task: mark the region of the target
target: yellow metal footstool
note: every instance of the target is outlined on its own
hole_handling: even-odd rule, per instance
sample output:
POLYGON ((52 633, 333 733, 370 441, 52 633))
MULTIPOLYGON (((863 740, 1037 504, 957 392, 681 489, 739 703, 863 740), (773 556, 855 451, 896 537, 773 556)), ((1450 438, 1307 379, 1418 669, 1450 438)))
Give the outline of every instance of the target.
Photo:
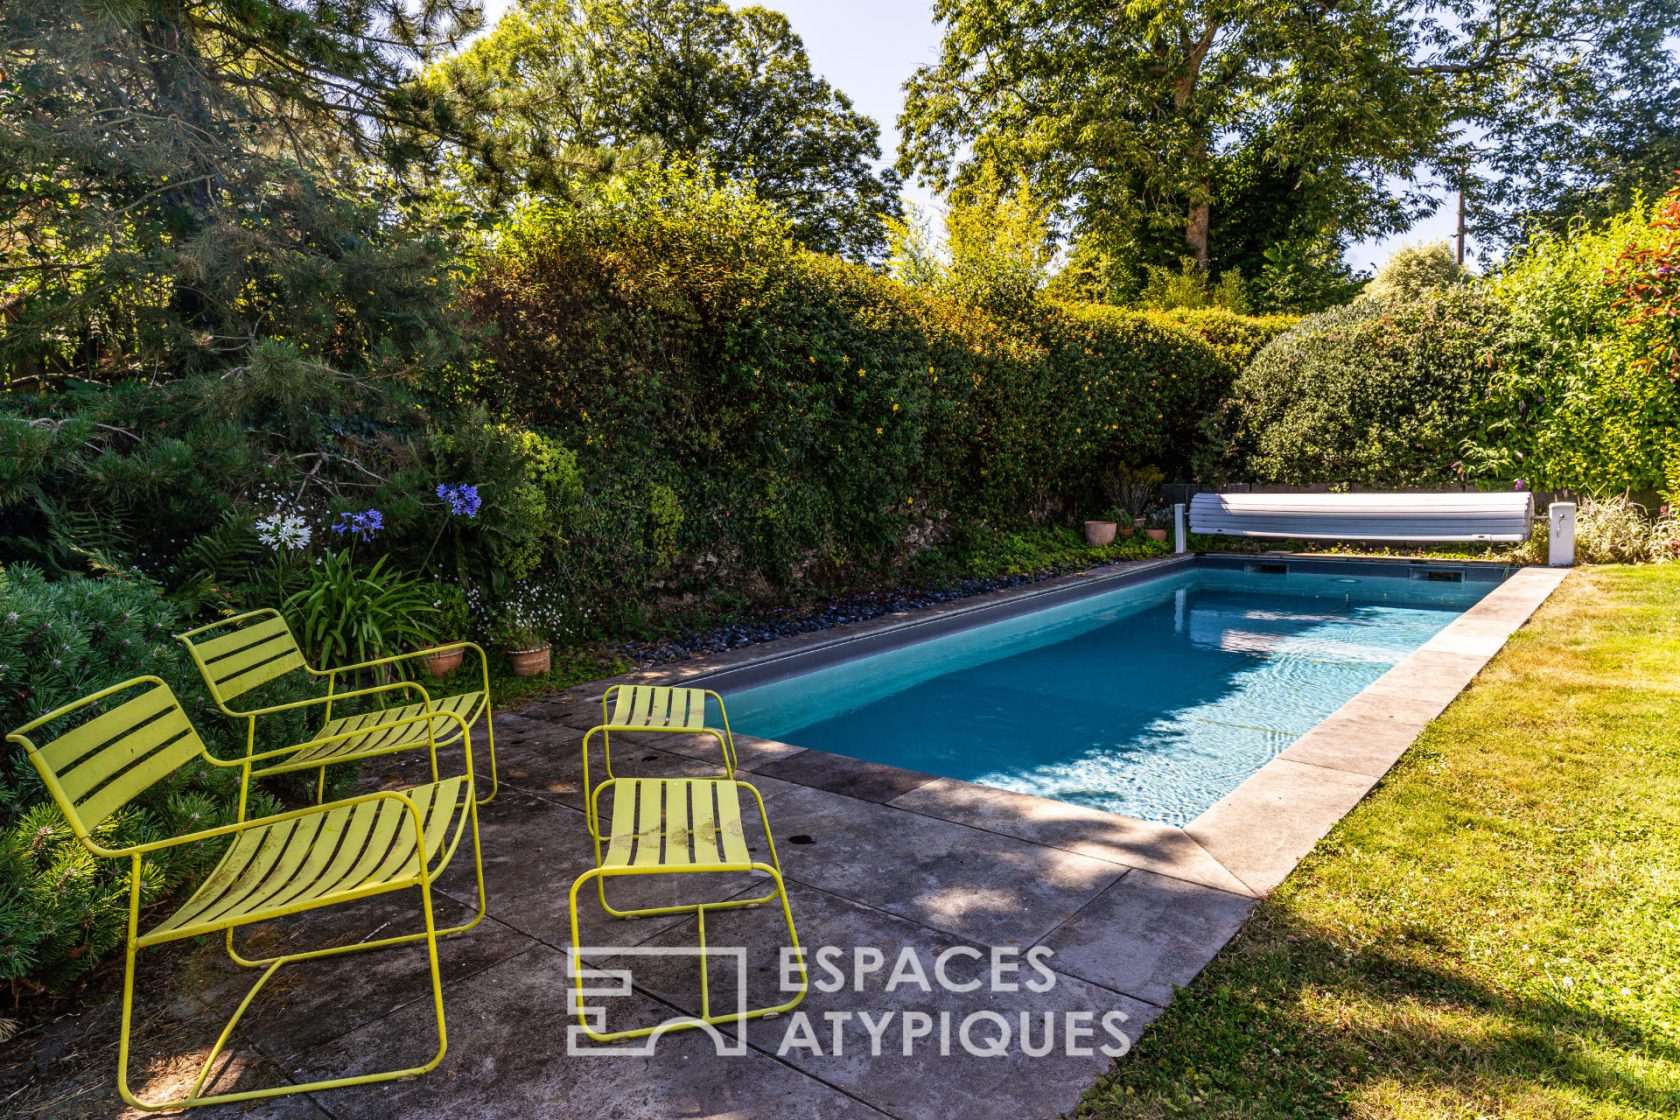
POLYGON ((799 943, 762 798, 752 785, 730 779, 608 779, 590 797, 588 818, 598 864, 575 879, 569 898, 574 971, 577 978, 577 1013, 585 1035, 602 1043, 676 1030, 760 1018, 790 1010, 803 1001, 808 984, 802 959, 799 964, 800 986, 791 999, 778 1005, 715 1015, 711 1011, 706 952, 706 913, 710 911, 756 906, 777 899, 793 950, 799 943), (585 970, 582 966, 578 906, 579 892, 593 880, 597 885, 602 905, 614 917, 629 918, 692 912, 697 916, 702 1001, 701 1016, 673 1020, 656 1026, 612 1032, 595 1031, 583 1003, 585 970), (757 871, 770 877, 772 892, 760 897, 626 910, 615 909, 605 902, 605 881, 610 878, 652 875, 711 875, 757 871), (769 862, 755 860, 747 845, 742 822, 741 791, 752 794, 763 827, 769 862), (612 792, 609 834, 603 837, 600 825, 599 799, 609 788, 612 792))
POLYGON ((602 702, 602 722, 587 733, 583 743, 583 788, 587 798, 591 793, 589 772, 590 742, 598 732, 602 737, 606 779, 613 779, 610 740, 611 732, 654 732, 707 735, 717 740, 723 760, 723 777, 732 779, 737 768, 737 756, 722 699, 716 692, 702 689, 632 685, 613 685, 606 690, 602 702), (707 697, 717 700, 723 725, 721 731, 706 724, 707 697))

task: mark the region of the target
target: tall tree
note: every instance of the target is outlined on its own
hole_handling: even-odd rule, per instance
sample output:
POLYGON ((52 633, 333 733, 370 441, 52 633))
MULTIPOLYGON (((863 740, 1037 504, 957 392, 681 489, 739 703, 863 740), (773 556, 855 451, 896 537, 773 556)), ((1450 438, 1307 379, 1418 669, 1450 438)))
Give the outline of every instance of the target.
POLYGON ((1443 185, 1455 185, 1468 138, 1484 135, 1493 176, 1486 197, 1490 222, 1535 209, 1559 177, 1524 175, 1523 167, 1560 165, 1570 150, 1603 154, 1561 181, 1605 180, 1635 134, 1660 134, 1678 112, 1673 55, 1662 39, 1675 25, 1676 0, 1533 0, 1517 6, 1483 0, 1423 0, 1405 6, 1343 0, 1310 5, 1260 0, 935 0, 935 15, 947 25, 940 61, 910 79, 900 168, 946 187, 983 159, 1024 172, 1077 234, 1096 237, 1105 251, 1149 264, 1186 253, 1203 267, 1250 266, 1271 247, 1252 244, 1257 225, 1229 188, 1244 181, 1262 184, 1278 199, 1270 217, 1295 258, 1356 237, 1398 230, 1435 205, 1443 185))
POLYGON ((0 17, 0 307, 0 364, 13 385, 65 374, 108 380, 225 366, 268 336, 290 339, 316 359, 354 363, 422 351, 434 322, 440 267, 434 245, 400 236, 403 196, 394 174, 442 137, 469 142, 448 116, 451 105, 412 85, 413 64, 454 45, 482 21, 477 0, 54 0, 50 3, 8 3, 0 17))
POLYGON ((1674 38, 1680 27, 1680 0, 1532 0, 1519 4, 1463 0, 1435 0, 1414 7, 1410 19, 1414 73, 1427 75, 1449 109, 1449 122, 1432 165, 1447 187, 1468 187, 1468 226, 1486 243, 1508 246, 1534 225, 1559 229, 1579 212, 1597 218, 1625 210, 1635 192, 1661 193, 1680 160, 1680 53, 1674 38))
POLYGON ((1247 147, 1290 178, 1305 207, 1335 208, 1347 227, 1366 233, 1393 228, 1407 211, 1381 189, 1385 180, 1421 158, 1415 137, 1428 123, 1427 102, 1416 96, 1396 30, 1361 0, 1302 5, 1273 0, 963 0, 935 0, 935 15, 947 25, 941 59, 911 78, 902 125, 906 140, 900 165, 944 188, 961 179, 971 160, 991 159, 1024 172, 1080 231, 1096 231, 1114 250, 1140 254, 1144 263, 1172 263, 1187 253, 1203 268, 1219 265, 1213 207, 1224 166, 1247 147))
POLYGON ((725 177, 752 177, 760 196, 786 209, 802 244, 857 258, 877 258, 885 245, 883 215, 898 214, 897 174, 873 170, 880 153, 878 124, 855 110, 847 97, 813 73, 802 42, 784 15, 754 6, 736 10, 712 0, 527 0, 463 55, 435 69, 428 82, 492 106, 480 122, 504 158, 474 162, 467 170, 469 181, 485 191, 562 191, 577 168, 593 160, 654 155, 703 162, 725 177))

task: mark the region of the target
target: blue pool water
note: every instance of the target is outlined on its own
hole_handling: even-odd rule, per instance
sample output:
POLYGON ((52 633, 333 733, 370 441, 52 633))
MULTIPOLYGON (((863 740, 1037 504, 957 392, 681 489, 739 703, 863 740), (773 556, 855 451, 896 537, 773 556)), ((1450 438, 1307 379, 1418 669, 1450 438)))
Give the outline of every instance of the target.
POLYGON ((1348 576, 1195 569, 1019 617, 912 644, 727 696, 731 723, 748 734, 1176 825, 1186 824, 1496 586, 1491 582, 1434 583, 1391 574, 1348 576))

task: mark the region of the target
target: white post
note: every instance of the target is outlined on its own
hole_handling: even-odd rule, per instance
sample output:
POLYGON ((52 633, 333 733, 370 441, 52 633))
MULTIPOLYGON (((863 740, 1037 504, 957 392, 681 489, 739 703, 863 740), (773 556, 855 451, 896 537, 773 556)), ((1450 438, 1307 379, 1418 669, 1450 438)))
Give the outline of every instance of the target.
POLYGON ((1571 502, 1552 502, 1549 507, 1549 529, 1548 566, 1565 567, 1572 566, 1575 561, 1575 530, 1576 504, 1571 502))
POLYGON ((1186 505, 1182 503, 1176 503, 1173 508, 1174 516, 1174 553, 1181 554, 1187 552, 1186 511, 1186 505))

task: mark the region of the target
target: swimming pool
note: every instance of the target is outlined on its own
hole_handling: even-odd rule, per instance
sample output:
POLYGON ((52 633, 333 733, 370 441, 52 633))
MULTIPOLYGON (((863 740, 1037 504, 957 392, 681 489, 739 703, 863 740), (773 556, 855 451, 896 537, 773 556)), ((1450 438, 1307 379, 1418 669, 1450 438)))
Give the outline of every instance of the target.
POLYGON ((1484 596, 1508 570, 1342 562, 1261 563, 1223 558, 1185 564, 1163 575, 922 640, 856 655, 816 670, 726 693, 732 725, 746 734, 1054 799, 1172 825, 1188 823, 1484 596))

